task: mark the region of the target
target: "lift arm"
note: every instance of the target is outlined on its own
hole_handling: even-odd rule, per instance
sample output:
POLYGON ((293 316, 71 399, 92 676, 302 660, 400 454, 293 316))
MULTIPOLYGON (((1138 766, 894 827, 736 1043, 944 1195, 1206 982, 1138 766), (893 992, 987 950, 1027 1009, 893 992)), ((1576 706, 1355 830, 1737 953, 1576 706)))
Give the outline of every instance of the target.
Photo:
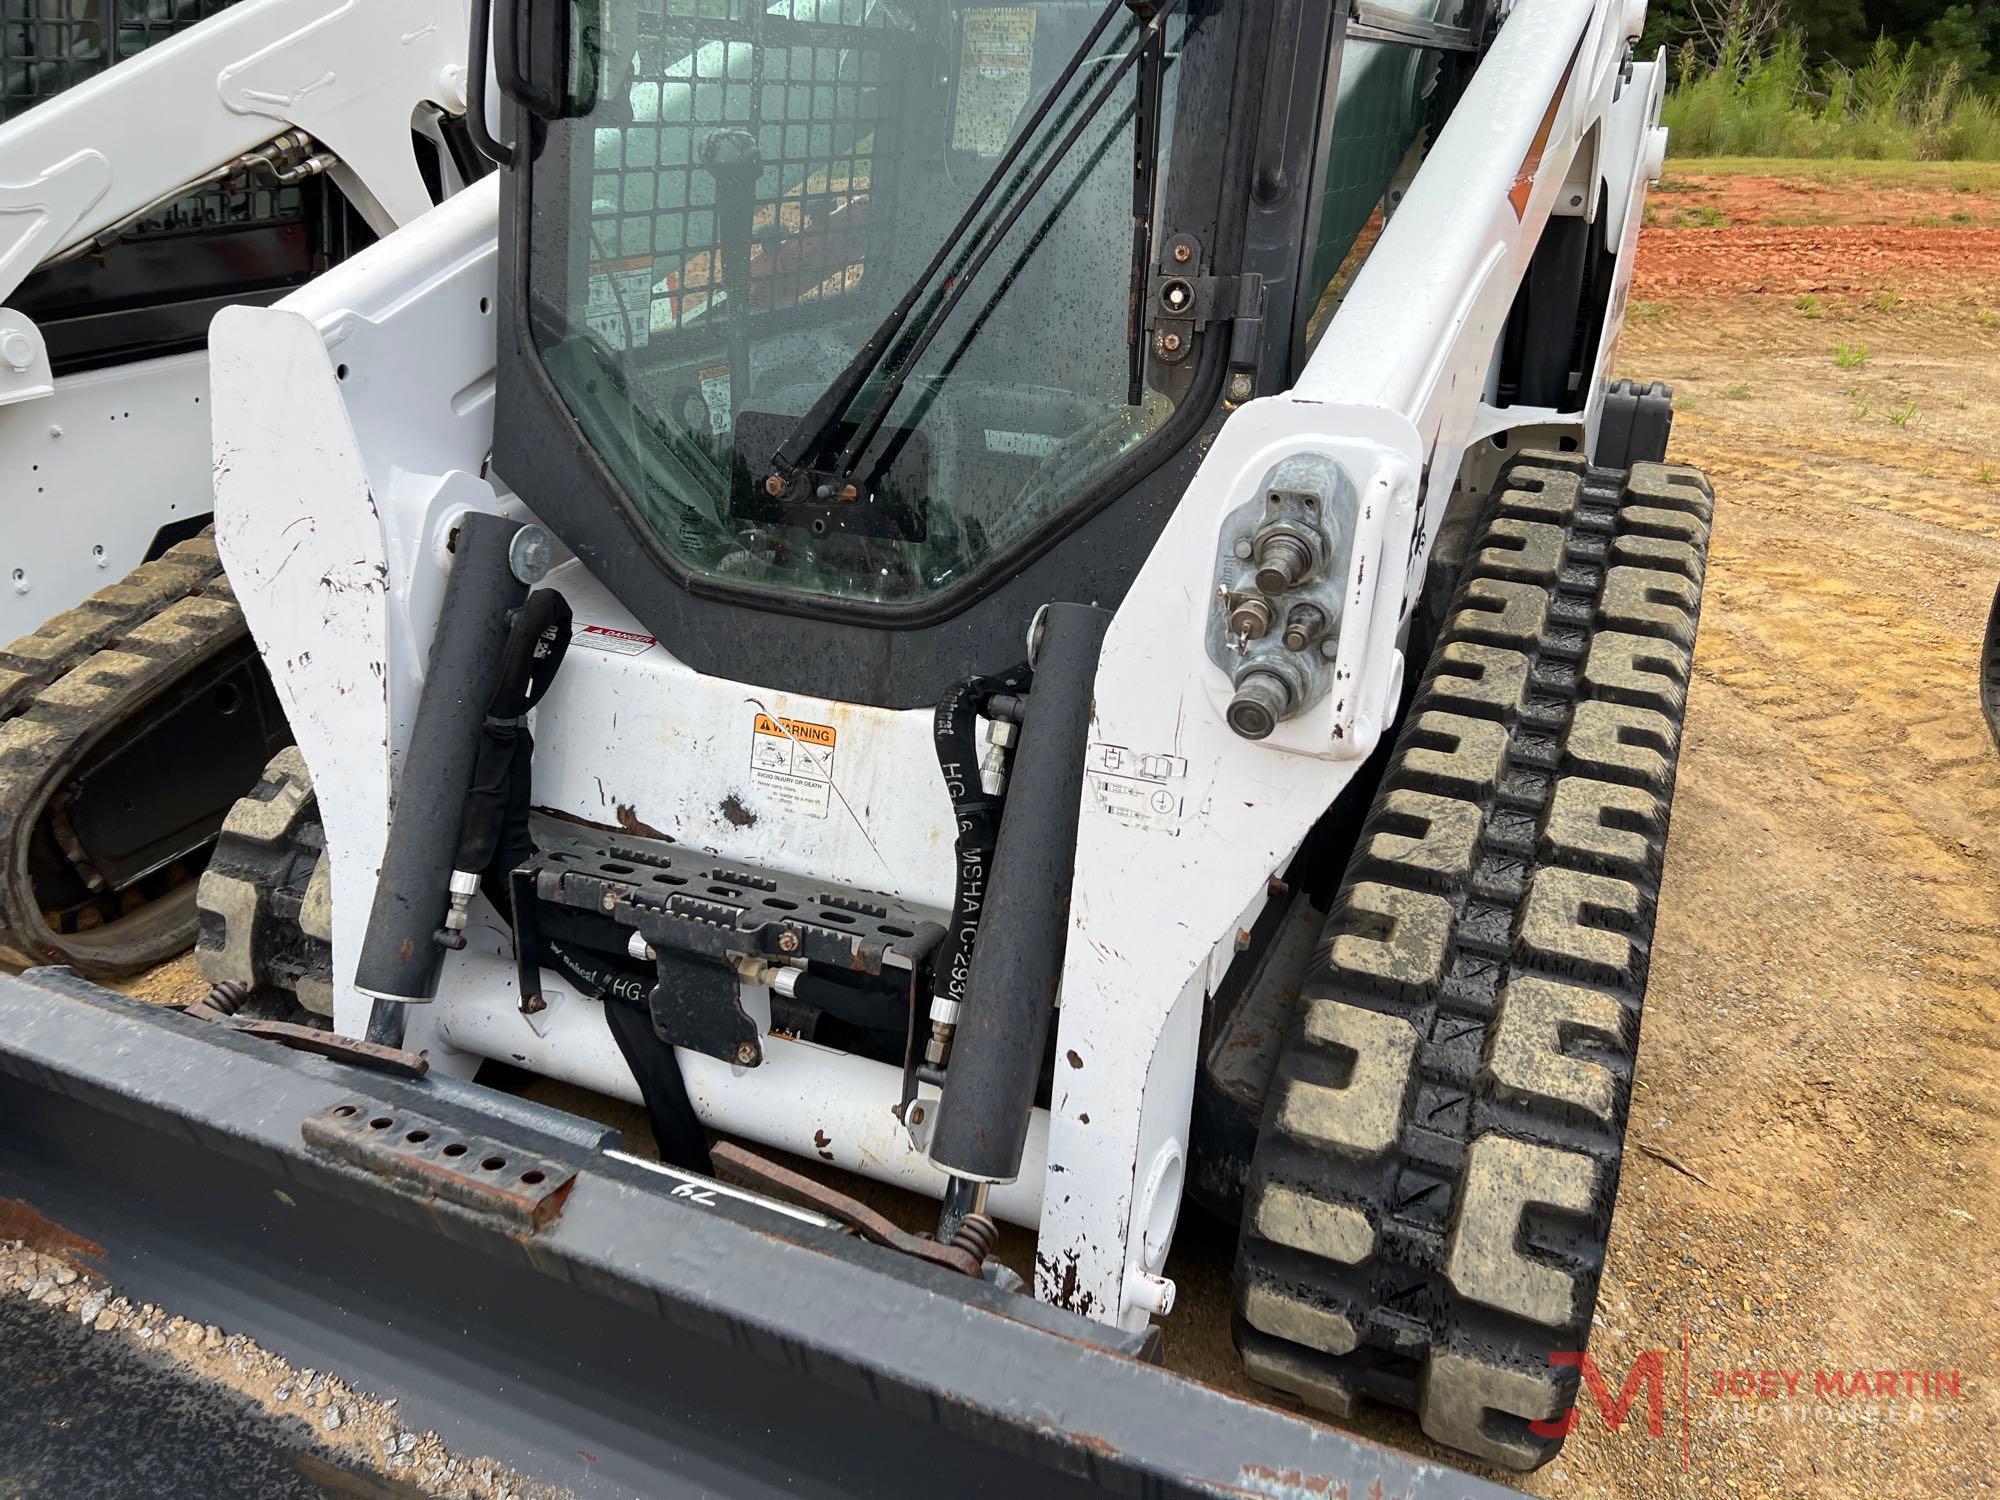
MULTIPOLYGON (((466 109, 465 57, 469 25, 465 0, 347 0, 331 8, 323 0, 248 0, 23 114, 0 130, 0 304, 43 262, 178 196, 181 189, 293 129, 335 158, 330 174, 375 230, 384 234, 433 206, 413 150, 412 117, 426 103, 454 115, 466 109)), ((53 387, 44 340, 30 318, 0 305, 0 405, 49 394, 53 387)))

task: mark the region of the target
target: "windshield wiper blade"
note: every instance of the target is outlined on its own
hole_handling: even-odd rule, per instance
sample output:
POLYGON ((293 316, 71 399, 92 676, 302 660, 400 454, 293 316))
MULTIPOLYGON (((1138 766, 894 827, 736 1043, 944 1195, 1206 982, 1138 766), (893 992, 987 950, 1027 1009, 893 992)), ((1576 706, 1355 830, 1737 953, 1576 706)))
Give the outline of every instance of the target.
MULTIPOLYGON (((961 247, 1026 147, 1032 142, 1111 23, 1134 0, 1108 0, 1097 19, 947 235, 941 241, 926 266, 845 367, 831 381, 774 454, 766 491, 778 497, 811 485, 824 500, 847 488, 853 460, 880 426, 906 377, 983 263, 1107 99, 1137 53, 1128 53, 1077 119, 1057 150, 1046 155, 1030 183, 1016 195, 1011 210, 993 233, 991 221, 979 227, 987 242, 977 256, 955 268, 944 293, 929 304, 914 346, 900 362, 898 373, 844 446, 825 482, 814 485, 807 461, 817 455, 896 340, 910 314, 948 258, 961 247)), ((1154 23, 1158 25, 1177 0, 1169 0, 1154 23)))

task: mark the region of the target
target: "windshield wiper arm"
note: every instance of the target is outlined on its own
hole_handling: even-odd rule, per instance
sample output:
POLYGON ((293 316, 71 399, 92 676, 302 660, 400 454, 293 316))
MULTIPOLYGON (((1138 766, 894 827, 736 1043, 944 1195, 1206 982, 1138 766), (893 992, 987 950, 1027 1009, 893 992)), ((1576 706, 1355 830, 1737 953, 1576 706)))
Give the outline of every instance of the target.
MULTIPOLYGON (((947 259, 960 247, 1028 144, 1032 141, 1119 11, 1134 7, 1134 0, 1109 0, 1091 28, 927 264, 893 308, 803 416, 774 455, 766 489, 775 496, 795 492, 813 479, 806 462, 824 446, 843 414, 884 359, 910 313, 947 259)), ((828 499, 849 486, 853 461, 879 429, 908 374, 957 303, 964 290, 1114 90, 1152 34, 1143 30, 1138 46, 1127 53, 1075 120, 1060 145, 1045 157, 998 227, 979 226, 988 237, 977 254, 955 269, 944 293, 927 308, 923 325, 887 388, 843 447, 825 481, 814 486, 818 498, 828 499)), ((1165 17, 1180 0, 1167 0, 1148 25, 1163 34, 1165 17)))
MULTIPOLYGON (((1128 339, 1129 369, 1127 406, 1139 406, 1144 395, 1144 311, 1153 262, 1153 215, 1157 187, 1165 64, 1165 32, 1161 26, 1149 26, 1143 43, 1139 65, 1135 119, 1133 203, 1134 229, 1128 300, 1128 339)), ((1150 22, 1156 9, 1155 0, 1131 0, 1135 14, 1150 22)))

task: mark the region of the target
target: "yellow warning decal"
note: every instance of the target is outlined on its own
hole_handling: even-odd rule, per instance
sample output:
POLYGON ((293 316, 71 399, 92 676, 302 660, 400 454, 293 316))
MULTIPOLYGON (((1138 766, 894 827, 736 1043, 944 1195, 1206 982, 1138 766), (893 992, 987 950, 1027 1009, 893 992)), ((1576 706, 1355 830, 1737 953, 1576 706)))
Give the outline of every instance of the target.
POLYGON ((829 749, 836 747, 837 733, 835 727, 785 718, 775 718, 759 712, 755 718, 754 733, 792 739, 802 743, 829 749))
POLYGON ((833 726, 773 716, 760 712, 754 715, 749 772, 751 787, 770 801, 793 812, 824 818, 829 813, 832 794, 837 733, 833 726))

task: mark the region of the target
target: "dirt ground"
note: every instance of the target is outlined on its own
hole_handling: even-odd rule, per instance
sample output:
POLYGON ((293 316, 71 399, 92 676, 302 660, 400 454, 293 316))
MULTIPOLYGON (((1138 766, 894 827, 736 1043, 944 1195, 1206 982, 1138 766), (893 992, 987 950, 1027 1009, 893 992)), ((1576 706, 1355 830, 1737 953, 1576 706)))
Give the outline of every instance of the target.
POLYGON ((1665 1349, 1669 1374, 1692 1365, 1682 1444, 1608 1433, 1593 1412, 1534 1489, 1542 1493, 1700 1494, 1979 1494, 2000 1480, 2000 1269, 2000 763, 1976 706, 1976 650, 2000 564, 2000 236, 1948 224, 1950 212, 1997 217, 1993 189, 1895 205, 1947 225, 1883 227, 1879 192, 1837 182, 1787 196, 1834 221, 1814 231, 1831 265, 1868 268, 1824 275, 1761 227, 1650 228, 1643 239, 1622 368, 1676 384, 1676 455, 1709 471, 1719 499, 1618 1215, 1593 1347, 1616 1381, 1639 1350, 1665 1349), (1897 1377, 1890 1401, 1817 1395, 1819 1372, 1879 1371, 1957 1372, 1957 1396, 1897 1377), (1776 1395, 1715 1397, 1716 1371, 1780 1371, 1776 1395))
MULTIPOLYGON (((1976 708, 1976 645, 2000 568, 2000 170, 1700 169, 1676 162, 1650 206, 1621 357, 1622 372, 1676 385, 1675 456, 1708 469, 1719 498, 1623 1182, 1592 1352, 1613 1395, 1650 1350, 1659 1353, 1662 1431, 1648 1435, 1644 1394, 1616 1433, 1589 1401, 1561 1458, 1522 1486, 1544 1495, 1981 1495, 2000 1473, 2000 803, 2000 763, 1976 708)), ((1231 1233, 1189 1215, 1169 1266, 1182 1295, 1166 1334, 1171 1365, 1247 1395, 1227 1338, 1231 1233)), ((645 1146, 638 1111, 537 1084, 536 1095, 613 1118, 645 1146)), ((1360 1430, 1450 1461, 1403 1419, 1378 1415, 1360 1430)), ((180 998, 196 983, 184 966, 149 978, 154 998, 180 998)), ((925 1207, 871 1194, 921 1223, 925 1207)), ((1025 1265, 1025 1236, 1013 1234, 1006 1257, 1025 1265)))

